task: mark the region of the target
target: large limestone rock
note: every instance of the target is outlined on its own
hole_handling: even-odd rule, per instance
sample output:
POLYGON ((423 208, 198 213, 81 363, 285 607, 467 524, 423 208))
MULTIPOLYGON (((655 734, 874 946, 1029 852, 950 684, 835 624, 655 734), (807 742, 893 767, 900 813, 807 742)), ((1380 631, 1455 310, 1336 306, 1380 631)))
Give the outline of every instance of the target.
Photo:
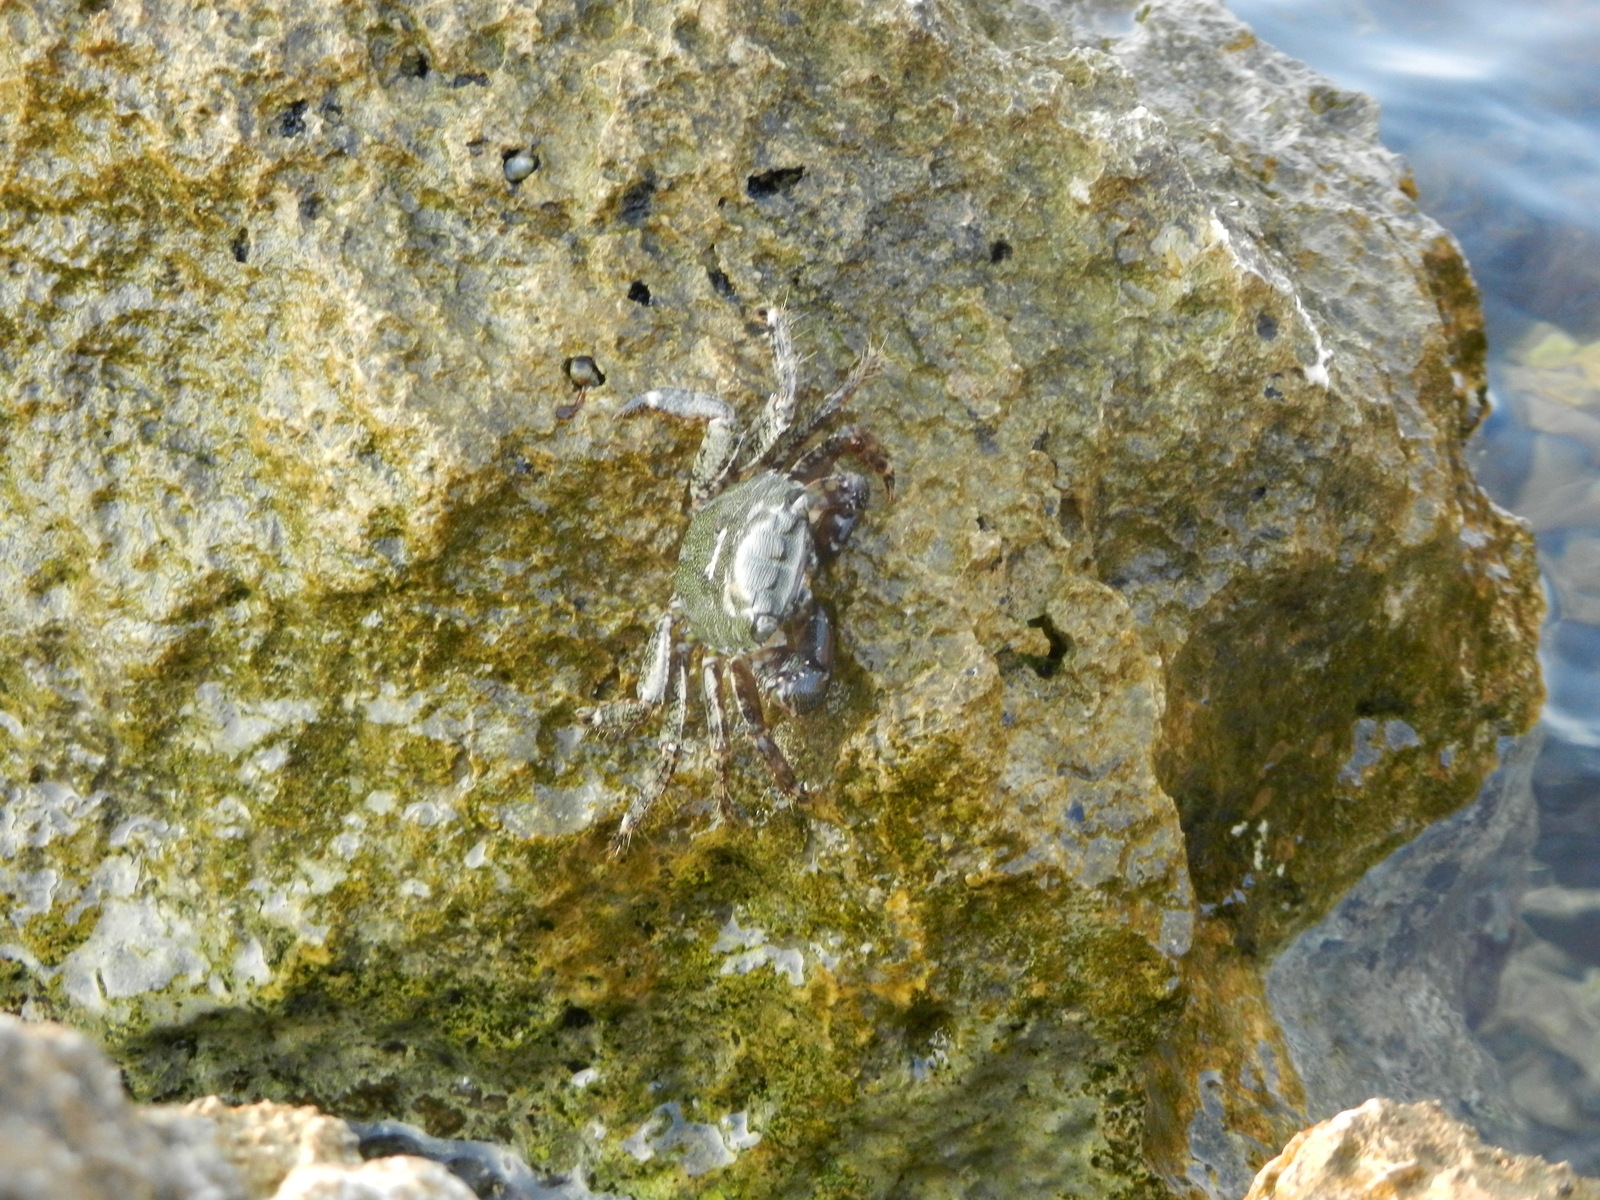
POLYGON ((1363 99, 1333 91, 1203 0, 1157 2, 1109 32, 1075 9, 943 3, 356 4, 325 10, 114 0, 11 11, 0 31, 0 773, 0 884, 12 930, 0 945, 0 1003, 91 1028, 113 1044, 141 1097, 314 1100, 345 1117, 407 1119, 438 1135, 496 1139, 630 1195, 1137 1193, 1243 1175, 1293 1116, 1253 957, 1317 916, 1367 865, 1473 795, 1502 738, 1536 709, 1538 593, 1527 539, 1471 483, 1460 448, 1482 409, 1482 342, 1472 286, 1453 243, 1418 211, 1363 99), (873 509, 822 590, 843 632, 830 704, 780 733, 818 797, 807 812, 773 805, 758 761, 741 749, 737 793, 756 826, 711 828, 707 764, 693 763, 621 863, 603 854, 621 807, 654 768, 649 733, 607 744, 584 735, 578 709, 632 688, 652 619, 668 598, 695 432, 654 419, 609 420, 621 398, 662 383, 718 390, 752 412, 769 384, 758 307, 782 299, 799 314, 809 381, 828 387, 870 342, 887 362, 856 408, 896 459, 899 495, 873 509), (589 354, 608 378, 573 418, 566 359, 589 354))

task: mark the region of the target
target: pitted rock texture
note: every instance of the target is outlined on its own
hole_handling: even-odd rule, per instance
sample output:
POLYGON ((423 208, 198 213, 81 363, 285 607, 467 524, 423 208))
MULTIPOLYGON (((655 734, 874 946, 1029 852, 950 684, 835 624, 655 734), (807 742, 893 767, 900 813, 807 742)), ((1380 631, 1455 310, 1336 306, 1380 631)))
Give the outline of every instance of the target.
POLYGON ((1510 1154, 1481 1142, 1469 1127, 1451 1119, 1432 1103, 1403 1104, 1375 1098, 1297 1135, 1257 1176, 1245 1200, 1491 1200, 1592 1200, 1600 1195, 1600 1184, 1576 1176, 1566 1164, 1553 1165, 1535 1157, 1510 1154))
POLYGON ((183 1106, 181 1112, 212 1122, 215 1141, 237 1173, 250 1196, 274 1196, 286 1178, 300 1166, 356 1166, 362 1161, 356 1137, 343 1121, 322 1114, 310 1106, 293 1107, 266 1101, 242 1106, 229 1106, 213 1095, 183 1106))
MULTIPOLYGON (((1475 793, 1501 738, 1536 710, 1538 591, 1526 535, 1477 491, 1460 456, 1484 396, 1476 295, 1453 243, 1418 211, 1363 99, 1334 92, 1204 0, 1154 2, 1109 34, 1073 8, 941 3, 354 3, 326 10, 113 0, 11 11, 0 34, 0 773, 0 885, 9 918, 0 1001, 100 1031, 144 1098, 306 1098, 352 1119, 404 1118, 441 1137, 488 1138, 627 1194, 881 1196, 908 1189, 1147 1194, 1186 1170, 1171 1134, 1202 1106, 1195 1079, 1272 1057, 1252 956, 1318 916, 1367 865, 1475 793), (872 343, 887 365, 854 406, 896 461, 898 496, 872 509, 825 585, 843 649, 829 704, 779 731, 815 797, 804 810, 773 803, 759 761, 740 748, 736 797, 755 823, 713 827, 706 758, 692 761, 619 864, 603 853, 622 806, 654 769, 653 728, 610 743, 584 736, 578 709, 633 688, 651 620, 669 595, 695 429, 609 414, 640 389, 674 383, 760 404, 769 384, 759 306, 778 300, 800 315, 808 379, 827 387, 872 343), (1145 1059, 1164 1037, 1168 1093, 1146 1115, 1145 1059), (604 378, 578 411, 568 362, 588 356, 604 378), (1194 1013, 1239 1019, 1219 1038, 1194 1013)), ((1283 1119, 1275 1096, 1240 1118, 1262 1144, 1283 1119)))

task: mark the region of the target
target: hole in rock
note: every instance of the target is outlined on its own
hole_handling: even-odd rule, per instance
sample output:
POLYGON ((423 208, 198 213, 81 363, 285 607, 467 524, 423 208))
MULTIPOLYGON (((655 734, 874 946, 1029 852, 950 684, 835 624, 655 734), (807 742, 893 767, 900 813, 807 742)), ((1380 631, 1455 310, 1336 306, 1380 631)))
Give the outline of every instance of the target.
POLYGON ((796 167, 778 168, 768 171, 751 175, 747 178, 746 191, 751 198, 761 200, 788 193, 797 185, 804 176, 805 169, 802 165, 796 167))

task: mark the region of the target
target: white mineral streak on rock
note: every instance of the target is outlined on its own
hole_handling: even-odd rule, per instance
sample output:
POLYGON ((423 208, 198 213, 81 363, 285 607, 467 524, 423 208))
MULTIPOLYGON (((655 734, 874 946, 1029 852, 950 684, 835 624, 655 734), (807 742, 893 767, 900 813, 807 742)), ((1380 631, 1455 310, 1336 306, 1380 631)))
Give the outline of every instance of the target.
POLYGON ((322 705, 310 700, 286 699, 252 702, 230 699, 221 683, 207 681, 196 689, 194 711, 207 728, 207 748, 231 758, 237 758, 252 749, 265 739, 289 727, 298 727, 316 718, 322 705))
POLYGON ((8 784, 4 790, 4 804, 0 806, 0 860, 13 859, 23 848, 42 848, 58 838, 70 838, 95 813, 106 798, 106 793, 97 791, 83 797, 69 784, 47 780, 38 783, 8 784))
MULTIPOLYGON (((107 838, 107 846, 112 849, 121 849, 135 842, 147 849, 157 849, 175 832, 166 820, 148 816, 137 816, 127 818, 115 826, 107 838)), ((177 830, 176 836, 182 837, 182 830, 177 830)))
POLYGON ((383 683, 377 697, 362 704, 366 720, 378 724, 409 725, 432 700, 427 692, 419 692, 404 696, 400 694, 392 683, 383 683))
POLYGON ((1483 1143, 1470 1128, 1448 1117, 1436 1103, 1402 1104, 1385 1099, 1373 1099, 1298 1134, 1257 1174, 1245 1200, 1598 1200, 1600 1183, 1576 1176, 1567 1164, 1552 1165, 1536 1157, 1514 1154, 1483 1143))
POLYGON ((533 787, 533 799, 502 806, 498 811, 499 818, 508 832, 523 838, 563 836, 582 831, 593 824, 599 814, 613 810, 623 799, 622 792, 606 786, 600 779, 590 779, 571 787, 555 787, 536 783, 533 787))
POLYGON ((118 900, 106 903, 89 938, 66 958, 59 969, 68 998, 91 1013, 105 1012, 107 1000, 115 1001, 163 989, 180 977, 192 988, 203 985, 211 964, 201 949, 197 932, 189 920, 173 912, 154 899, 118 900))
POLYGON ((419 825, 426 829, 449 822, 454 818, 450 809, 432 800, 416 801, 408 806, 402 811, 402 819, 419 825))
POLYGON ((213 835, 220 839, 228 840, 245 836, 252 819, 250 808, 237 796, 223 796, 204 816, 213 835))
POLYGON ((256 877, 246 885, 245 891, 259 894, 260 914, 263 918, 291 931, 311 945, 320 946, 326 939, 330 926, 314 920, 308 910, 307 898, 312 895, 310 880, 296 877, 284 885, 261 877, 256 877))
POLYGON ((1195 915, 1192 909, 1167 910, 1162 914, 1161 933, 1161 949, 1169 958, 1180 958, 1188 953, 1192 943, 1195 915))
POLYGON ((365 808, 374 815, 386 816, 394 812, 398 804, 398 797, 391 791, 375 790, 366 796, 363 803, 365 808))
POLYGON ((719 972, 723 975, 734 974, 748 974, 766 965, 771 965, 774 971, 786 977, 792 986, 802 986, 805 978, 804 958, 800 950, 767 945, 765 932, 757 928, 744 929, 739 926, 735 916, 730 916, 713 945, 712 952, 726 955, 719 972))
POLYGON ((742 1111, 725 1116, 716 1124, 688 1122, 684 1119, 680 1102, 672 1101, 658 1107, 644 1123, 622 1143, 622 1148, 641 1162, 682 1149, 680 1161, 685 1173, 692 1177, 731 1165, 736 1160, 737 1152, 758 1144, 762 1135, 749 1129, 747 1115, 742 1111))
POLYGON ((53 908, 56 901, 56 893, 61 883, 61 876, 55 869, 46 867, 34 872, 19 872, 7 880, 7 872, 0 870, 0 892, 7 892, 16 897, 17 901, 10 914, 12 922, 18 926, 24 925, 31 917, 47 913, 53 908))
POLYGON ((236 953, 231 966, 233 985, 236 990, 262 986, 271 980, 272 973, 266 959, 264 948, 258 938, 251 936, 236 953))

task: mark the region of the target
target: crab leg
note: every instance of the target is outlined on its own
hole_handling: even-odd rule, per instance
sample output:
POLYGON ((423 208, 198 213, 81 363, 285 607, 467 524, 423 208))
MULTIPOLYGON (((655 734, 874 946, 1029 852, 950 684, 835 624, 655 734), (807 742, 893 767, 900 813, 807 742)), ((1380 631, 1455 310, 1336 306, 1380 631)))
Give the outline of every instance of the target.
POLYGON ((681 756, 686 713, 687 673, 680 653, 675 650, 671 652, 672 666, 668 686, 671 703, 667 724, 659 741, 659 757, 655 773, 647 787, 636 796, 623 818, 609 846, 609 854, 613 859, 621 857, 626 851, 632 835, 652 806, 665 791, 675 771, 681 756))
POLYGON ((742 657, 735 657, 728 660, 727 668, 736 702, 747 733, 755 747, 765 760, 777 786, 790 799, 801 799, 800 789, 791 766, 771 735, 763 713, 758 682, 750 663, 742 657))
POLYGON ((666 694, 672 660, 672 634, 674 615, 669 609, 659 620, 652 638, 644 671, 639 682, 637 699, 619 699, 584 711, 580 716, 586 726, 603 730, 618 730, 633 727, 662 702, 666 694))
POLYGON ((774 438, 757 459, 763 465, 771 465, 785 457, 792 450, 805 442, 813 432, 837 414, 862 386, 881 369, 882 359, 876 350, 870 349, 856 361, 841 387, 828 395, 817 409, 800 424, 792 426, 783 432, 781 437, 774 438))
POLYGON ((695 509, 716 492, 733 468, 739 445, 737 423, 734 411, 725 401, 713 395, 685 389, 667 387, 654 389, 634 396, 616 414, 623 417, 647 407, 682 419, 707 421, 707 431, 693 464, 691 480, 691 498, 695 509))
POLYGON ((702 666, 702 686, 708 730, 717 770, 716 796, 720 815, 724 818, 737 819, 738 813, 732 802, 729 786, 730 763, 731 759, 723 702, 723 679, 722 664, 719 659, 708 656, 702 666))
POLYGON ((797 400, 799 359, 795 351, 787 313, 778 305, 767 308, 766 315, 773 345, 774 371, 777 387, 770 395, 766 405, 752 432, 752 436, 756 449, 750 461, 763 462, 772 449, 792 426, 797 400))

